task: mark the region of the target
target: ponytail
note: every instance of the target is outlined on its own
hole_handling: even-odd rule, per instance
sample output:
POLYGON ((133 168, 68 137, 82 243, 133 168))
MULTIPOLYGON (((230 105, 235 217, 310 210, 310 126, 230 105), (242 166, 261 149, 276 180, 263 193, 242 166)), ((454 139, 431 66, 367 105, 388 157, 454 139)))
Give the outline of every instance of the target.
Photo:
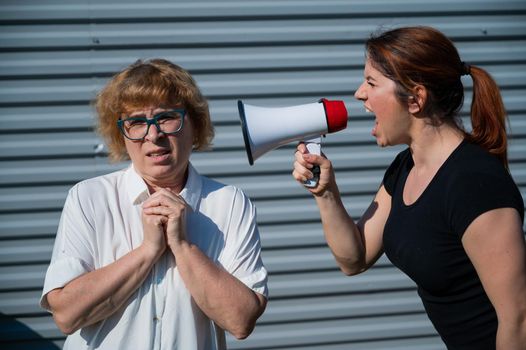
POLYGON ((472 132, 466 134, 466 138, 471 142, 479 145, 497 157, 508 170, 507 145, 506 120, 506 113, 501 95, 498 86, 492 77, 484 70, 475 66, 469 66, 468 74, 470 74, 473 80, 473 94, 471 108, 471 114, 472 132))

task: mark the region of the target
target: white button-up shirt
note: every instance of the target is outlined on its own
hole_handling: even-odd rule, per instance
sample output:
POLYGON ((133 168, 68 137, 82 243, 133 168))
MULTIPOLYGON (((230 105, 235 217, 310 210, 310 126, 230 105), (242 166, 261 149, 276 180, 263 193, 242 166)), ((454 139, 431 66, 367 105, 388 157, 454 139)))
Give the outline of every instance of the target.
MULTIPOLYGON (((42 308, 50 309, 45 294, 54 289, 64 287, 67 283, 81 275, 108 265, 139 246, 143 240, 143 230, 141 218, 142 204, 149 194, 146 184, 131 166, 124 170, 80 182, 70 190, 63 209, 50 265, 47 271, 41 301, 42 308)), ((85 349, 145 349, 213 350, 226 348, 224 331, 217 327, 198 307, 181 279, 172 253, 167 251, 157 262, 147 278, 126 304, 107 319, 79 330, 67 338, 64 349, 80 350, 85 349)), ((219 183, 200 175, 190 164, 186 187, 179 193, 193 210, 187 216, 187 239, 201 249, 212 261, 221 266, 255 292, 267 295, 267 272, 260 257, 261 249, 254 205, 239 189, 219 183)))

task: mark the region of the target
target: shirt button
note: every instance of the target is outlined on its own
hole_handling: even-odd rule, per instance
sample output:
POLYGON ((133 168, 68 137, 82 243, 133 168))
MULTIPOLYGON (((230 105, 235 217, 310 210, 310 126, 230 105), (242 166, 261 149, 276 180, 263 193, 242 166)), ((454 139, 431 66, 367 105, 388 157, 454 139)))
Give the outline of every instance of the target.
POLYGON ((159 322, 160 320, 160 318, 156 316, 152 319, 156 322, 159 322))

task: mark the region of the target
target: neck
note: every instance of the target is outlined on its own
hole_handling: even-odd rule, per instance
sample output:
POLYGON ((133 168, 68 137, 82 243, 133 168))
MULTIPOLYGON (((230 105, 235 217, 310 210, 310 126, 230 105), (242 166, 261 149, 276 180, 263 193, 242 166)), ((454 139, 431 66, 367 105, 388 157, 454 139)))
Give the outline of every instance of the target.
POLYGON ((462 141, 464 137, 462 131, 455 126, 445 123, 439 126, 434 126, 427 124, 422 119, 422 124, 418 133, 418 137, 412 139, 409 145, 413 158, 415 169, 425 169, 440 167, 462 141))
POLYGON ((164 188, 168 188, 176 193, 180 193, 186 184, 188 176, 188 166, 184 172, 181 176, 177 176, 173 178, 167 179, 159 179, 149 178, 143 177, 146 184, 151 195, 152 194, 159 190, 164 188))

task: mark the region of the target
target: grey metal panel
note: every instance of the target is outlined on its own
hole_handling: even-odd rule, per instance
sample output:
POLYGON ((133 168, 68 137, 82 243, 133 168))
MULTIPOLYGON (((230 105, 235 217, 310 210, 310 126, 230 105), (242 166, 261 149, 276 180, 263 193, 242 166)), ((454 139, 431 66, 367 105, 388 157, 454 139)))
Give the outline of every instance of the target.
MULTIPOLYGON (((282 51, 267 53, 268 48, 252 48, 210 49, 192 50, 171 56, 163 55, 162 51, 174 53, 173 50, 167 50, 155 51, 155 56, 175 59, 181 65, 195 72, 206 72, 213 63, 214 69, 250 70, 300 68, 312 70, 316 67, 323 70, 361 65, 364 59, 361 45, 339 47, 323 47, 319 46, 304 48, 295 48, 288 51, 282 51), (200 60, 194 57, 201 56, 200 60)), ((70 75, 95 74, 104 75, 121 68, 124 62, 132 62, 139 57, 152 57, 151 50, 147 52, 136 52, 128 54, 124 57, 121 51, 112 52, 112 57, 104 56, 105 60, 94 58, 94 52, 73 52, 67 57, 56 58, 62 53, 35 53, 35 55, 46 57, 40 58, 24 55, 8 53, 0 54, 3 64, 0 68, 0 73, 7 78, 11 76, 31 78, 40 75, 48 76, 52 74, 61 75, 70 75)), ((472 51, 477 55, 484 57, 485 63, 507 59, 511 60, 525 55, 525 41, 515 41, 505 46, 501 43, 491 42, 482 47, 469 47, 465 49, 465 53, 459 48, 465 59, 474 63, 472 51)), ((85 80, 79 84, 90 84, 92 80, 85 80)), ((208 81, 205 76, 200 81, 208 81)), ((85 99, 90 96, 81 96, 85 99)))
POLYGON ((40 291, 17 291, 15 292, 4 292, 0 294, 0 309, 2 313, 9 315, 18 315, 25 316, 41 312, 42 311, 38 306, 41 293, 40 291))
MULTIPOLYGON (((0 74, 5 77, 28 77, 56 75, 107 75, 122 68, 125 62, 133 62, 139 58, 162 57, 176 61, 180 65, 194 72, 224 69, 235 70, 260 69, 273 69, 300 68, 311 69, 316 66, 324 69, 363 64, 364 59, 363 44, 347 44, 345 45, 316 45, 289 47, 269 51, 268 47, 231 47, 226 49, 221 47, 197 48, 152 49, 131 49, 96 51, 91 50, 71 51, 35 52, 31 54, 16 52, 0 53, 0 74)), ((521 40, 506 41, 462 42, 457 45, 464 60, 472 62, 482 59, 486 62, 521 59, 525 55, 526 43, 521 40)))
POLYGON ((423 313, 423 304, 415 296, 416 290, 389 291, 384 293, 370 294, 356 294, 351 297, 347 295, 328 295, 297 299, 276 299, 260 319, 260 324, 269 324, 273 322, 293 322, 300 318, 305 321, 323 318, 360 317, 365 317, 371 315, 380 315, 402 313, 423 313))
POLYGON ((379 340, 387 338, 406 337, 426 337, 434 334, 434 330, 424 314, 412 314, 408 315, 360 318, 311 322, 289 324, 286 328, 283 324, 271 325, 260 325, 249 338, 242 342, 231 343, 230 349, 250 349, 262 344, 270 348, 274 346, 294 346, 317 345, 321 348, 327 343, 348 342, 348 343, 379 340))
POLYGON ((442 29, 447 35, 477 38, 482 34, 490 38, 502 36, 521 37, 526 29, 525 16, 511 15, 504 17, 486 15, 484 16, 457 16, 455 22, 446 17, 400 17, 386 18, 376 23, 367 18, 350 18, 299 20, 278 19, 262 20, 252 20, 248 28, 245 21, 204 21, 199 23, 178 21, 161 22, 157 21, 145 22, 138 25, 131 23, 112 23, 29 25, 22 26, 5 25, 0 40, 0 46, 11 49, 56 47, 64 48, 87 47, 94 46, 103 47, 139 45, 182 45, 239 44, 259 44, 315 41, 339 41, 360 40, 376 29, 379 24, 390 26, 399 24, 414 25, 424 23, 442 29), (474 25, 465 25, 470 24, 485 23, 482 30, 474 25))
POLYGON ((139 12, 141 18, 165 18, 180 19, 210 17, 288 16, 307 15, 321 16, 337 14, 341 15, 374 14, 378 16, 387 13, 391 15, 398 14, 407 14, 427 12, 448 12, 449 14, 476 11, 486 12, 508 10, 524 10, 526 7, 521 0, 497 2, 490 0, 476 0, 458 2, 454 0, 420 2, 412 0, 399 0, 395 2, 387 0, 352 1, 344 0, 334 0, 324 1, 323 7, 316 1, 295 0, 281 1, 253 1, 249 2, 241 0, 216 2, 200 1, 174 3, 170 1, 154 1, 147 4, 138 0, 122 0, 109 3, 101 0, 92 1, 88 4, 82 0, 54 2, 48 2, 40 1, 37 6, 32 0, 19 1, 5 0, 0 7, 0 20, 68 20, 77 19, 86 20, 87 12, 92 19, 113 19, 122 18, 126 19, 137 17, 139 12))
POLYGON ((259 69, 274 69, 311 67, 316 65, 324 68, 343 66, 363 61, 362 45, 313 45, 305 47, 298 47, 276 51, 269 51, 267 47, 231 47, 191 48, 157 49, 153 51, 149 49, 133 49, 111 50, 102 52, 85 50, 79 51, 35 52, 30 56, 25 53, 13 52, 0 53, 0 59, 4 62, 0 68, 0 73, 5 76, 28 76, 58 74, 80 75, 87 74, 107 74, 121 69, 124 62, 133 62, 139 58, 162 57, 174 61, 193 72, 224 69, 234 70, 259 69))
POLYGON ((51 255, 54 239, 50 238, 46 239, 36 239, 34 238, 30 240, 24 240, 20 239, 16 240, 8 240, 2 241, 2 245, 0 247, 0 265, 7 265, 22 263, 30 263, 47 262, 51 255))
MULTIPOLYGON (((363 39, 380 26, 423 24, 435 26, 454 39, 464 60, 488 69, 500 84, 510 120, 510 170, 522 193, 526 198, 526 1, 464 0, 419 1, 413 0, 328 0, 242 1, 203 1, 75 0, 4 0, 0 5, 0 156, 0 312, 9 318, 0 325, 0 338, 5 346, 23 349, 36 347, 50 337, 60 347, 63 338, 49 315, 37 305, 62 206, 68 189, 76 182, 126 167, 127 163, 108 164, 100 138, 93 133, 94 113, 89 103, 110 75, 138 58, 167 57, 191 71, 208 98, 216 133, 213 151, 193 154, 192 161, 200 172, 243 189, 256 202, 265 261, 270 273, 270 302, 253 335, 243 342, 227 337, 231 349, 412 349, 445 349, 427 319, 412 281, 392 266, 384 255, 367 273, 349 278, 340 273, 325 243, 314 201, 291 177, 293 144, 265 155, 253 166, 248 165, 239 126, 236 101, 271 107, 310 103, 321 97, 345 100, 350 113, 348 130, 324 138, 324 151, 333 161, 346 208, 357 219, 370 202, 388 164, 402 147, 379 150, 370 136, 373 118, 352 95, 362 78, 363 39)), ((467 129, 471 80, 466 78, 466 104, 462 111, 467 129)))
POLYGON ((0 266, 0 291, 10 291, 16 289, 20 289, 37 288, 43 285, 44 276, 47 268, 46 264, 37 264, 39 265, 0 266))
POLYGON ((59 211, 55 212, 46 212, 40 213, 36 212, 28 213, 16 213, 0 214, 0 238, 5 239, 11 239, 16 238, 23 239, 25 238, 30 239, 34 237, 53 237, 59 222, 59 211))

